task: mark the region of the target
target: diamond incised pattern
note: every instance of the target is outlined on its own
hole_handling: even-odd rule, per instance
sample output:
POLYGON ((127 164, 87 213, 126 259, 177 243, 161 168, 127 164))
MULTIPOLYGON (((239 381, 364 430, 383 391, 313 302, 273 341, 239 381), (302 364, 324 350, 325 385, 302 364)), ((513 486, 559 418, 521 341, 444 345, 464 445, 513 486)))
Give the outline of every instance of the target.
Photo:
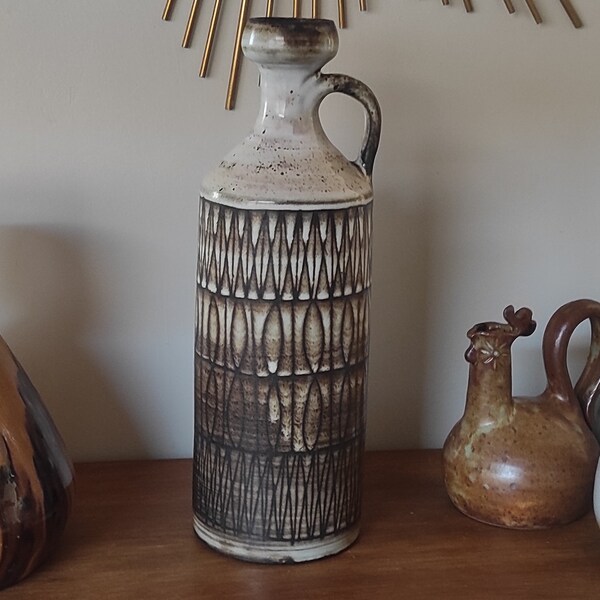
POLYGON ((371 205, 323 211, 245 210, 225 206, 201 199, 199 219, 200 223, 197 294, 194 507, 197 519, 215 531, 256 543, 279 542, 291 544, 330 537, 356 524, 360 511, 360 470, 364 433, 369 324, 371 205))

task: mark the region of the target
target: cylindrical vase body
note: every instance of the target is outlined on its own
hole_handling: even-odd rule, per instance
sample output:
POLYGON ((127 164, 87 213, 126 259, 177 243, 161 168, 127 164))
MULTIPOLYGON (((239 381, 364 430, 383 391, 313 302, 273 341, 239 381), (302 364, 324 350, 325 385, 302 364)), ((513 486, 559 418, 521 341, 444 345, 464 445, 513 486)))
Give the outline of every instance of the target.
POLYGON ((261 69, 262 109, 253 132, 204 181, 200 202, 195 375, 194 523, 197 534, 212 547, 243 559, 265 562, 297 562, 319 558, 343 550, 357 538, 361 500, 361 469, 365 432, 371 267, 372 202, 371 170, 379 136, 379 110, 371 91, 349 76, 320 74, 320 69, 337 51, 337 34, 330 20, 255 19, 245 28, 244 51, 261 69), (365 104, 368 124, 359 159, 351 163, 328 141, 319 124, 318 105, 332 90, 347 93, 365 104))

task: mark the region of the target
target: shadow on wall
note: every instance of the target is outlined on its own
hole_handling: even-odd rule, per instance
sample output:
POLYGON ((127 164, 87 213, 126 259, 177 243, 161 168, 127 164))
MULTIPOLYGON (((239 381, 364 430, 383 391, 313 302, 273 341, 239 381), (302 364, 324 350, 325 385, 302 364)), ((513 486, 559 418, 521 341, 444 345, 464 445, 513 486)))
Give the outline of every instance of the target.
POLYGON ((382 100, 383 130, 374 179, 374 239, 367 439, 368 449, 389 449, 422 447, 427 387, 431 298, 434 223, 438 217, 436 208, 437 179, 430 153, 438 148, 437 138, 424 140, 412 121, 413 109, 428 103, 432 119, 439 113, 438 103, 420 90, 418 85, 408 82, 399 87, 393 78, 387 78, 377 89, 382 100), (394 173, 391 186, 390 177, 380 177, 387 185, 379 185, 379 174, 394 173), (423 145, 430 145, 425 153, 422 149, 423 145))
POLYGON ((94 301, 89 279, 82 260, 84 248, 78 237, 62 230, 27 227, 2 227, 0 231, 0 317, 3 324, 1 333, 33 381, 55 421, 74 460, 97 459, 123 445, 122 440, 127 440, 130 447, 142 447, 142 440, 116 391, 86 348, 86 338, 90 333, 94 315, 94 301))
POLYGON ((378 192, 380 202, 375 210, 374 229, 373 295, 371 309, 371 348, 369 382, 368 449, 420 447, 424 403, 426 362, 427 303, 429 278, 430 218, 427 201, 406 203, 394 189, 383 189, 378 192))

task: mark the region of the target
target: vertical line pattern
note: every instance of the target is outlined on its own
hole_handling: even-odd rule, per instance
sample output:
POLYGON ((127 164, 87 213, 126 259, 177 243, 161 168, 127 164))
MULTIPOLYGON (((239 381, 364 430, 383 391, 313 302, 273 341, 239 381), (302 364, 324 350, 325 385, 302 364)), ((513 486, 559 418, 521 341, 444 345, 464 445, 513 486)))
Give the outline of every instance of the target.
POLYGON ((370 288, 370 266, 371 204, 343 209, 301 212, 235 209, 201 199, 200 212, 196 353, 196 411, 194 508, 197 519, 216 532, 259 545, 265 543, 295 544, 334 537, 356 524, 360 513, 360 457, 364 443, 364 415, 368 351, 367 311, 370 288))

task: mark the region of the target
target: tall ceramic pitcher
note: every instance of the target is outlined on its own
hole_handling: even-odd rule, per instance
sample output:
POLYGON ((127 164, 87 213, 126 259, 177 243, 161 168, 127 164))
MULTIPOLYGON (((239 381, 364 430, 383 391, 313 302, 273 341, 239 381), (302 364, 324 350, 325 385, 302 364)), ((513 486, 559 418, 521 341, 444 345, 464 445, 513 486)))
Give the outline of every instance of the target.
POLYGON ((339 552, 352 543, 358 535, 361 494, 361 467, 365 430, 371 265, 372 197, 371 175, 380 132, 380 113, 376 99, 365 85, 347 76, 322 74, 319 69, 336 55, 338 34, 332 21, 295 19, 250 19, 242 43, 245 55, 260 66, 261 109, 253 132, 236 147, 204 181, 200 200, 195 383, 194 524, 197 534, 212 547, 244 559, 265 562, 293 562, 310 560, 339 552), (324 135, 317 112, 324 97, 335 91, 352 96, 365 106, 367 127, 357 161, 348 161, 324 135))

